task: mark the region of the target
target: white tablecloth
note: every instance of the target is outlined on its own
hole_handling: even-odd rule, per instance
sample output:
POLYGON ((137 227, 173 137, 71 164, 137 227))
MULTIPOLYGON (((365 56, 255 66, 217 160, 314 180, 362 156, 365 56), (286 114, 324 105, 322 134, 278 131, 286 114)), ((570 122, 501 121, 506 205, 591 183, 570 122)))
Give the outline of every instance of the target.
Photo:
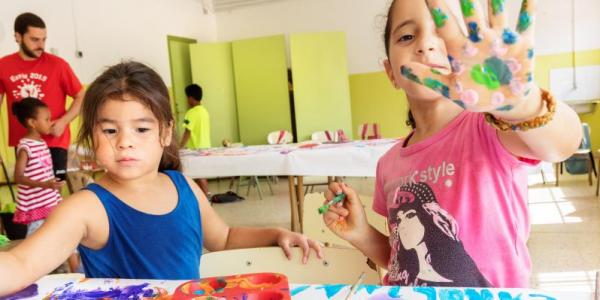
POLYGON ((377 140, 355 141, 347 143, 333 144, 301 144, 252 146, 236 148, 215 148, 194 151, 186 150, 181 152, 185 175, 195 178, 226 177, 233 176, 267 176, 271 175, 320 176, 341 176, 374 177, 377 161, 384 154, 396 143, 398 139, 381 139, 377 140))
MULTIPOLYGON (((47 276, 10 299, 40 299, 48 297, 48 299, 96 299, 101 296, 122 299, 167 299, 184 281, 135 280, 111 279, 78 279, 47 276)), ((406 287, 397 287, 366 285, 360 285, 351 299, 359 300, 390 300, 394 299, 413 300, 473 300, 477 299, 496 300, 510 300, 514 299, 525 300, 592 300, 594 295, 590 292, 551 292, 535 290, 517 289, 480 289, 458 288, 406 287)), ((290 293, 293 300, 314 300, 329 299, 338 300, 345 299, 350 290, 350 285, 320 285, 290 284, 290 293)))

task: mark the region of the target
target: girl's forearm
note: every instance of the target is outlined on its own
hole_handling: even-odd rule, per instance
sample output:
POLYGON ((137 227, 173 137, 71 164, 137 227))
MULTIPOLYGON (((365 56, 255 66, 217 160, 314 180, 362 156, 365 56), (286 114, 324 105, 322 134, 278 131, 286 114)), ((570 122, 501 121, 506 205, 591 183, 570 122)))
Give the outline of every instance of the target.
POLYGON ((13 293, 17 292, 25 288, 28 284, 26 276, 27 272, 22 263, 13 255, 9 252, 0 252, 0 296, 4 296, 13 293))
POLYGON ((350 241, 350 243, 379 266, 387 269, 388 262, 390 257, 391 249, 389 243, 389 238, 374 228, 373 226, 369 225, 369 227, 363 236, 359 239, 355 241, 350 241))

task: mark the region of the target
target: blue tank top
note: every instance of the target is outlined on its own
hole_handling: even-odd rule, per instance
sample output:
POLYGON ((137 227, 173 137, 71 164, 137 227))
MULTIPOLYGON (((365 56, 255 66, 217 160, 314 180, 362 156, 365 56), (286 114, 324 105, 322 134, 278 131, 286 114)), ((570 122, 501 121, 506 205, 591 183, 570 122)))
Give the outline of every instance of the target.
POLYGON ((179 171, 163 171, 173 182, 178 192, 178 203, 172 211, 163 215, 153 215, 141 212, 127 205, 106 189, 97 184, 90 184, 86 188, 97 195, 105 209, 109 220, 109 235, 106 245, 97 251, 81 245, 78 247, 85 270, 86 278, 125 278, 179 280, 199 278, 199 269, 203 238, 200 213, 198 201, 185 178, 179 171))

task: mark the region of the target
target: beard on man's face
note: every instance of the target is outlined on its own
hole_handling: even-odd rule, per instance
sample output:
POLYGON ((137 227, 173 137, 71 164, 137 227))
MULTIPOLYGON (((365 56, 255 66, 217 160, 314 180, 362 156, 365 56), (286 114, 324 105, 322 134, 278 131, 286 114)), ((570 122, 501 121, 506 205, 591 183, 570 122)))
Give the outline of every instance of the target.
POLYGON ((44 49, 43 48, 39 48, 34 50, 28 48, 23 41, 21 41, 20 46, 21 49, 26 56, 30 58, 38 58, 41 56, 41 52, 38 56, 35 51, 41 50, 43 54, 44 49))

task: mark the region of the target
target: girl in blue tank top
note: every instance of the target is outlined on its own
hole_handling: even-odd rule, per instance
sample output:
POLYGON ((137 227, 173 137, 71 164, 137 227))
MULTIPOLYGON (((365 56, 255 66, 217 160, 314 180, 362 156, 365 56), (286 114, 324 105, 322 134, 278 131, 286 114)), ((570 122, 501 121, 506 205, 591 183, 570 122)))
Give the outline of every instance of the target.
POLYGON ((76 247, 80 251, 87 278, 193 279, 199 278, 199 265, 203 246, 210 251, 274 245, 280 245, 288 257, 292 246, 300 246, 304 249, 303 262, 307 260, 310 247, 316 251, 318 258, 322 257, 320 245, 302 235, 279 228, 229 228, 214 211, 197 185, 180 173, 181 166, 167 88, 157 73, 145 65, 134 62, 126 62, 110 67, 91 84, 86 93, 81 113, 82 121, 78 143, 89 149, 94 149, 94 157, 106 170, 106 174, 98 181, 60 203, 40 229, 9 252, 0 252, 0 295, 11 293, 27 286, 65 261, 76 247))

